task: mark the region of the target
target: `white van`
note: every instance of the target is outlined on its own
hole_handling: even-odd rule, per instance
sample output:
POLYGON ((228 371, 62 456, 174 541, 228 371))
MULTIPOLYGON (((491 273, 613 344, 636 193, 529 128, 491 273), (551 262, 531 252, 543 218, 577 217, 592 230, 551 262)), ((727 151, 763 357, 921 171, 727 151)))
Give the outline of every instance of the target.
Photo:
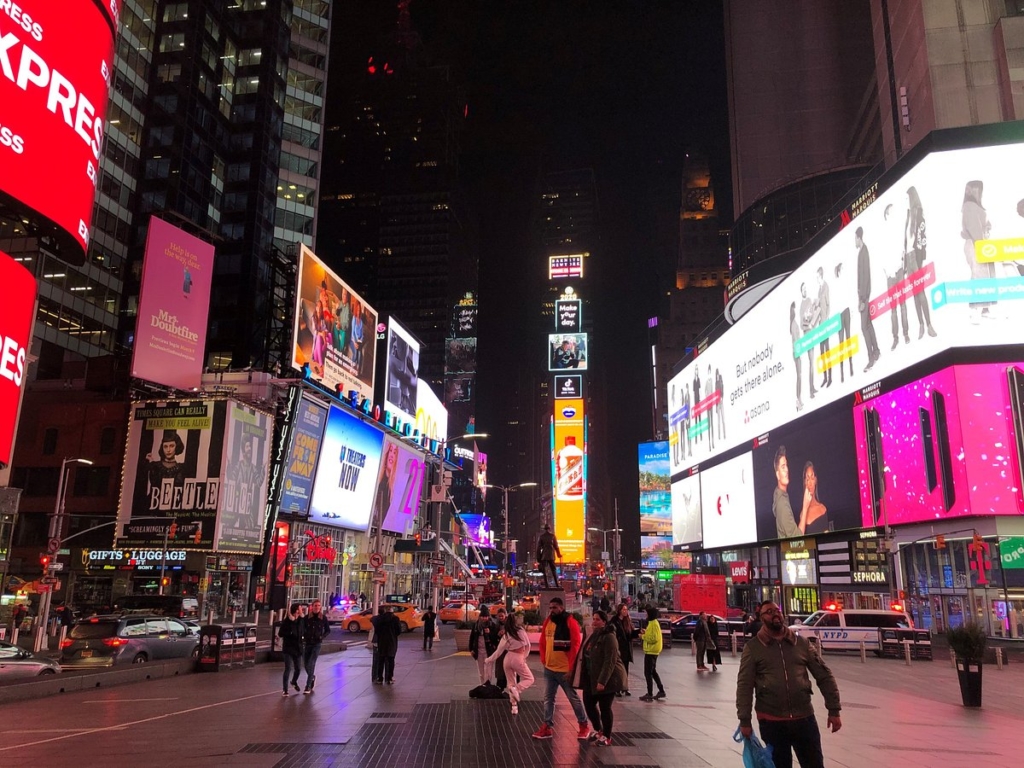
POLYGON ((846 609, 829 607, 811 614, 802 624, 795 625, 791 628, 798 635, 809 638, 816 637, 822 650, 833 651, 844 650, 859 651, 862 639, 867 650, 879 652, 879 629, 913 628, 913 621, 904 610, 846 609))

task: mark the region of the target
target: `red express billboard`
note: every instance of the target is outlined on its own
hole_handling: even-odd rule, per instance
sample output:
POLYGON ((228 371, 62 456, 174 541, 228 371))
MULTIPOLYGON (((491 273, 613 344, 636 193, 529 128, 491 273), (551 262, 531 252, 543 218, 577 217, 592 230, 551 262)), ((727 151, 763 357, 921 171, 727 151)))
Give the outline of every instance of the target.
POLYGON ((5 254, 0 253, 0 282, 4 287, 4 297, 0 305, 0 465, 10 464, 11 454, 20 397, 20 392, 26 368, 26 355, 30 340, 36 291, 36 282, 30 272, 5 254))
POLYGON ((51 221, 63 246, 61 255, 66 261, 82 263, 89 239, 89 231, 103 141, 114 44, 114 21, 121 7, 116 0, 108 0, 102 5, 84 0, 68 3, 56 3, 43 0, 0 1, 0 169, 0 199, 51 221))

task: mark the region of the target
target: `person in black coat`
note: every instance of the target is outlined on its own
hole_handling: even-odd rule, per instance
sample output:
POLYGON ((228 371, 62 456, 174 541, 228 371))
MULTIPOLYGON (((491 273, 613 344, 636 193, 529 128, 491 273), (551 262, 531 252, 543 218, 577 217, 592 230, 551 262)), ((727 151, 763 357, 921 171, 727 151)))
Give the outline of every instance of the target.
POLYGON ((298 684, 298 678, 302 663, 305 621, 301 616, 301 612, 298 604, 292 604, 287 615, 278 628, 278 636, 282 641, 281 645, 282 655, 285 663, 283 677, 283 695, 287 697, 289 682, 296 691, 300 691, 298 684))
POLYGON ((486 662, 487 657, 494 653, 500 641, 498 626, 491 617, 487 606, 481 606, 478 619, 472 627, 469 642, 470 651, 473 658, 477 660, 479 677, 481 685, 489 681, 486 662))
POLYGON ((315 683, 315 669, 323 638, 330 632, 331 627, 322 609, 322 603, 318 600, 314 600, 309 614, 305 618, 303 660, 306 676, 304 694, 312 694, 315 683))
POLYGON ((616 695, 623 696, 632 696, 629 690, 628 675, 629 667, 633 661, 633 639, 638 636, 638 630, 633 626, 629 613, 628 606, 624 603, 620 603, 608 625, 614 630, 618 644, 621 659, 626 671, 625 688, 616 695))
POLYGON ((379 610, 379 614, 371 620, 374 630, 374 663, 372 669, 373 682, 393 684, 395 661, 401 627, 397 617, 386 607, 381 606, 379 610))
POLYGON ((428 605, 426 611, 422 617, 424 623, 423 630, 423 650, 432 650, 432 646, 436 630, 436 625, 437 615, 434 611, 432 605, 428 605))
POLYGON ((706 652, 708 661, 712 664, 712 672, 717 671, 717 665, 721 663, 721 654, 719 644, 719 624, 716 616, 712 614, 707 617, 708 639, 706 652))

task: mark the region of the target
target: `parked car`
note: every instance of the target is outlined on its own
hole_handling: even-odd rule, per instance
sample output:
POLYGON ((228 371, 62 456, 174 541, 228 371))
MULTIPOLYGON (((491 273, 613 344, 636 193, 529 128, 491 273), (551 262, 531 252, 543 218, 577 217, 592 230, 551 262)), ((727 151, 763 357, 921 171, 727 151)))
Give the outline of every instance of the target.
POLYGON ((326 617, 329 623, 334 624, 339 624, 343 626, 347 626, 347 619, 351 616, 359 614, 362 610, 358 603, 349 605, 338 605, 329 609, 325 613, 326 617))
MULTIPOLYGON (((671 631, 673 639, 689 641, 699 618, 699 614, 691 614, 671 622, 671 631)), ((744 623, 742 619, 733 619, 729 620, 716 615, 719 627, 719 636, 737 633, 742 634, 744 623)))
POLYGON ((127 595, 115 599, 113 603, 113 612, 142 612, 155 615, 171 616, 181 618, 198 618, 199 614, 198 598, 179 595, 127 595))
POLYGON ((373 615, 372 609, 353 612, 344 617, 342 624, 346 630, 352 633, 363 632, 368 632, 371 628, 371 619, 373 615))
POLYGON ((474 603, 470 602, 467 610, 467 603, 460 601, 453 601, 444 605, 438 613, 438 617, 442 624, 448 624, 449 622, 466 621, 473 622, 479 618, 479 610, 474 603))
POLYGON ((161 615, 128 613, 117 615, 95 616, 75 624, 62 644, 60 663, 64 668, 100 668, 129 663, 136 664, 198 656, 198 637, 190 633, 188 627, 177 619, 161 615))
POLYGON ((0 683, 56 674, 62 671, 61 666, 54 660, 43 655, 30 652, 8 642, 0 642, 0 683))
POLYGON ((402 632, 410 632, 423 626, 423 622, 420 610, 410 603, 402 603, 398 604, 384 604, 384 607, 390 608, 391 612, 398 617, 402 632))

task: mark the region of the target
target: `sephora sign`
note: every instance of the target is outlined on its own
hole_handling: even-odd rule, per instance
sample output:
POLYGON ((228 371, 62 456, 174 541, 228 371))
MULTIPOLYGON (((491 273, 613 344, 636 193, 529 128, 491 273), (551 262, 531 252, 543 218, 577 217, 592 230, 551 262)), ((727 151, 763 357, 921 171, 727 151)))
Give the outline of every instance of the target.
POLYGON ((61 255, 66 261, 82 263, 88 245, 90 224, 104 136, 109 86, 113 71, 114 33, 120 0, 107 0, 103 3, 80 0, 71 4, 44 0, 0 1, 0 169, 0 198, 32 215, 43 217, 56 227, 56 236, 63 246, 61 255))
POLYGON ((3 301, 0 301, 0 466, 9 464, 17 419, 21 388, 26 372, 26 357, 30 339, 37 283, 29 271, 5 254, 0 253, 0 285, 4 286, 3 301))

